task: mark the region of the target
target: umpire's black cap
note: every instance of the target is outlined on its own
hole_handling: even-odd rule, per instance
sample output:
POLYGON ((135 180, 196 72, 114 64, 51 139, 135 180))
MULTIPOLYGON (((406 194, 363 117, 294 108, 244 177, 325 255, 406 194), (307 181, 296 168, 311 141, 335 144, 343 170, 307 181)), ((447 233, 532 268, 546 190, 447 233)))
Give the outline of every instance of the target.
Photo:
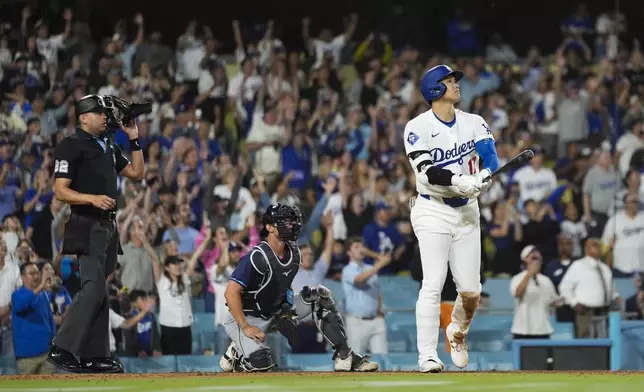
POLYGON ((76 116, 78 116, 84 113, 93 112, 103 113, 107 113, 108 109, 105 105, 102 97, 95 95, 87 95, 76 102, 75 106, 76 116))

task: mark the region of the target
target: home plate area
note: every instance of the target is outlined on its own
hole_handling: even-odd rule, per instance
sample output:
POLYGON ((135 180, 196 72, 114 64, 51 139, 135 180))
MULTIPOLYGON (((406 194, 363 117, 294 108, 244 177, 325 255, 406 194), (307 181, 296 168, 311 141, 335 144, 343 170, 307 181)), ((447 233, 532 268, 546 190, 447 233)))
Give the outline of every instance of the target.
POLYGON ((375 391, 429 391, 435 392, 450 391, 512 391, 605 392, 611 390, 622 392, 640 391, 644 381, 644 373, 610 372, 460 372, 437 374, 425 374, 405 372, 383 372, 367 374, 342 373, 304 372, 286 373, 275 372, 261 374, 183 373, 149 374, 96 375, 10 376, 0 377, 0 392, 136 392, 153 391, 157 392, 258 391, 302 392, 342 390, 375 391))

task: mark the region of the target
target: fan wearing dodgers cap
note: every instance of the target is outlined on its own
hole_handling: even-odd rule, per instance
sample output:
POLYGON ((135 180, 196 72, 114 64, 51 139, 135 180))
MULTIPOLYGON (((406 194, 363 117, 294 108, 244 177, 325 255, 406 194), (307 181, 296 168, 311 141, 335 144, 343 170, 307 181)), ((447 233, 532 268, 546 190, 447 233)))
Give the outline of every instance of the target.
POLYGON ((405 150, 416 176, 416 186, 419 196, 411 201, 411 222, 420 246, 423 279, 416 307, 417 339, 419 355, 418 364, 421 372, 439 373, 445 368, 437 353, 437 348, 440 322, 440 295, 447 276, 448 262, 456 284, 458 294, 446 334, 451 346, 451 358, 454 365, 460 368, 466 367, 469 361, 466 340, 469 329, 480 300, 481 287, 480 280, 481 249, 480 214, 477 197, 492 185, 491 175, 499 166, 493 135, 485 120, 480 116, 454 109, 461 97, 458 82, 463 76, 462 71, 455 71, 445 65, 439 65, 424 73, 420 83, 420 91, 432 108, 408 122, 404 131, 405 150))
POLYGON ((535 245, 526 245, 520 253, 523 271, 513 277, 510 283, 510 291, 515 300, 514 316, 511 330, 514 339, 547 339, 554 332, 550 321, 549 310, 551 306, 558 306, 562 303, 551 280, 540 272, 542 265, 542 255, 535 245))

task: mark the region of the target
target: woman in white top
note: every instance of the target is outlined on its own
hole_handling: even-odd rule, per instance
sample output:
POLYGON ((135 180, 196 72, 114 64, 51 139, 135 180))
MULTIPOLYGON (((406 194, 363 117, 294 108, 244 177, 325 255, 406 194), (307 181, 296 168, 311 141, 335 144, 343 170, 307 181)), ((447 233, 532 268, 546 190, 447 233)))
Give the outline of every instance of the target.
POLYGON ((191 305, 191 282, 190 277, 194 275, 195 266, 200 256, 210 242, 211 237, 209 234, 191 257, 184 269, 184 261, 178 256, 169 256, 165 258, 163 271, 157 261, 152 261, 155 280, 160 304, 159 321, 161 328, 161 339, 163 355, 188 355, 192 353, 192 335, 191 328, 193 321, 193 315, 191 305))
POLYGON ((542 255, 534 245, 528 245, 521 252, 523 271, 513 277, 510 283, 510 290, 515 300, 514 316, 511 330, 514 339, 549 339, 553 331, 550 321, 549 309, 553 306, 560 306, 562 302, 559 298, 553 284, 548 277, 540 273, 542 262, 542 255))

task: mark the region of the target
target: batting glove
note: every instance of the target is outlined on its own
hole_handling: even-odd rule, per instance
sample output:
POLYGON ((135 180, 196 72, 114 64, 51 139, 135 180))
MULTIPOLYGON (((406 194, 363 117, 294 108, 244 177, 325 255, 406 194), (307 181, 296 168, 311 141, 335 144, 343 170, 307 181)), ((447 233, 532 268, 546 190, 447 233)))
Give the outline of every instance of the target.
POLYGON ((474 197, 478 195, 482 186, 482 181, 475 175, 454 175, 452 178, 452 185, 456 187, 458 191, 462 193, 466 197, 474 197))
POLYGON ((491 187, 492 183, 491 171, 490 170, 486 168, 481 171, 475 175, 480 182, 480 191, 482 192, 486 191, 491 187))

